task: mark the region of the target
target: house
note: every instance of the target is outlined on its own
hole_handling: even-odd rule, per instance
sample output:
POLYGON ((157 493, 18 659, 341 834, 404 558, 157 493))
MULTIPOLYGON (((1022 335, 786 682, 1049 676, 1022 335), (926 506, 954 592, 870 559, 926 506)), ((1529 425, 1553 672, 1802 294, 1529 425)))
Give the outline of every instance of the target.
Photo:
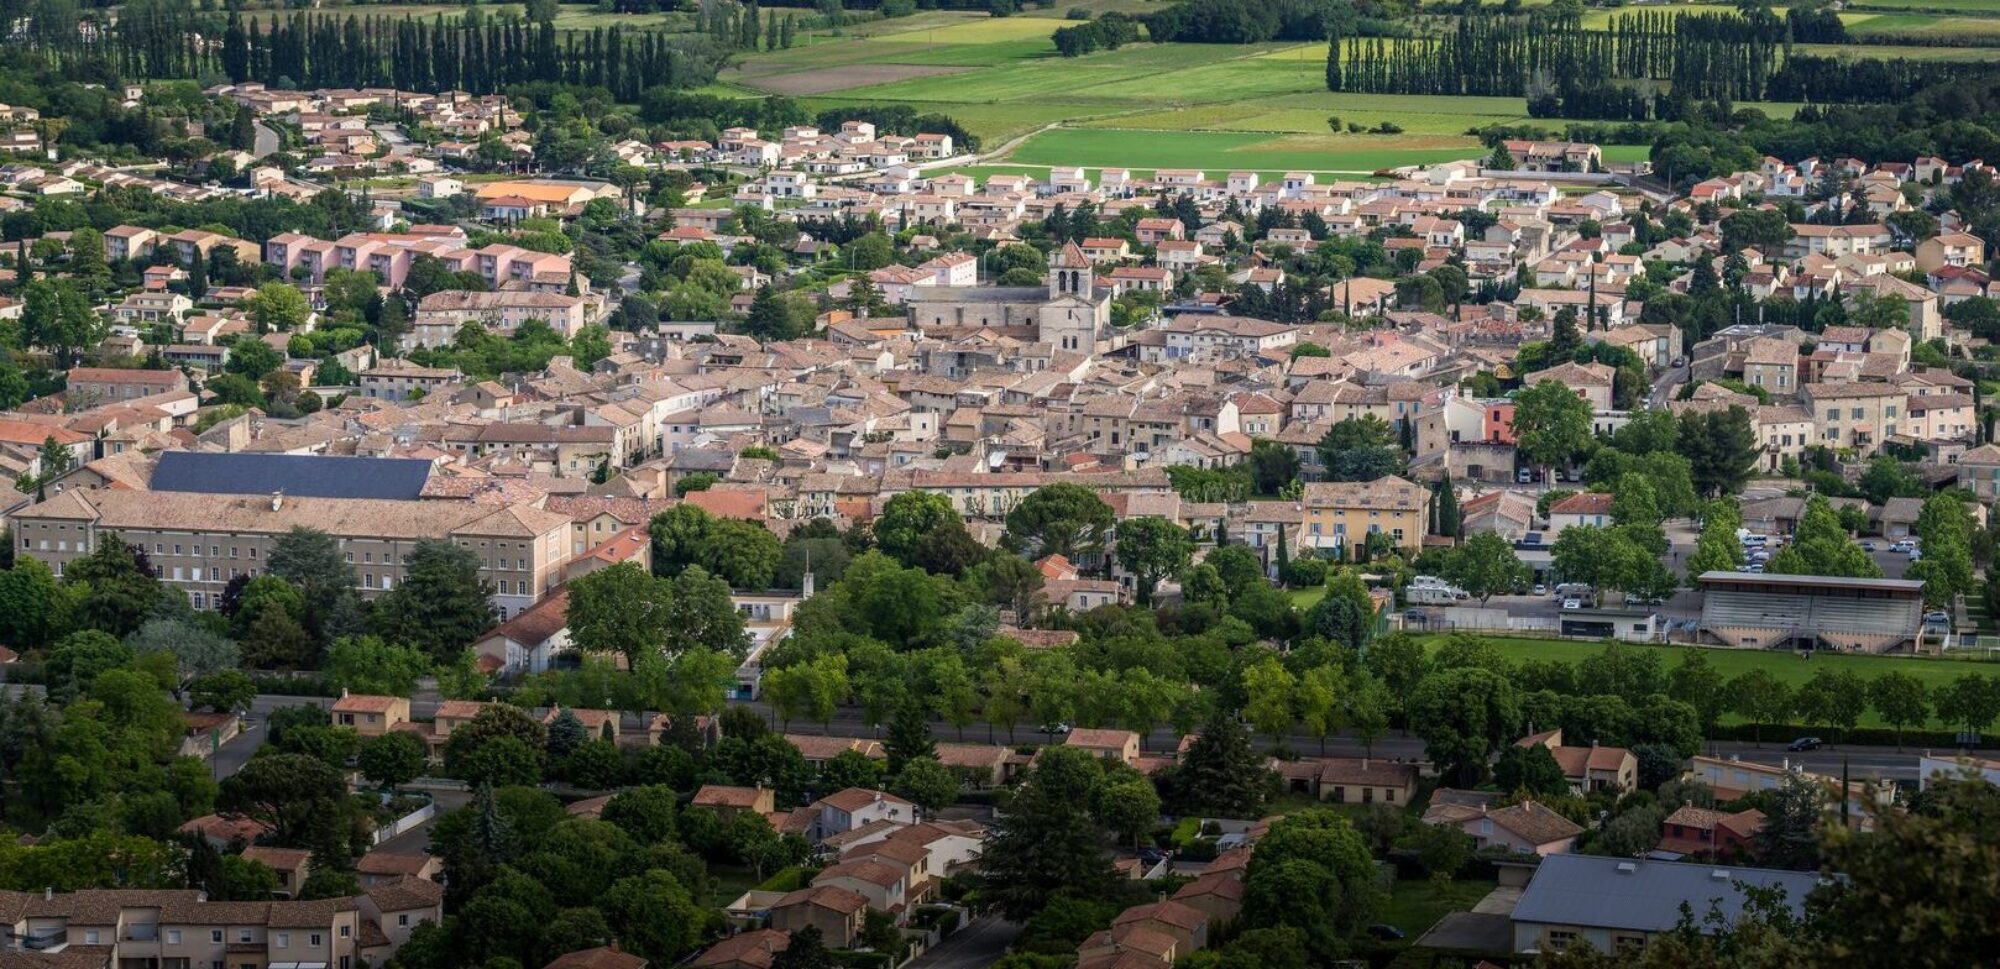
POLYGON ((1698 855, 1720 858, 1752 856, 1755 852, 1754 837, 1762 825, 1765 815, 1754 807, 1732 813, 1689 805, 1682 805, 1664 820, 1658 850, 1683 855, 1698 855))
POLYGON ((2000 446, 1990 442, 1968 450, 1959 456, 1957 463, 1958 471, 1958 484, 1967 489, 1980 501, 1990 503, 2000 496, 2000 446))
POLYGON ((1445 802, 1435 796, 1423 817, 1425 823, 1458 827, 1472 838, 1479 849, 1491 848, 1546 857, 1570 852, 1584 828, 1560 814, 1533 801, 1495 808, 1483 803, 1475 806, 1445 802))
POLYGON ((907 902, 911 900, 913 887, 907 869, 870 860, 848 861, 844 860, 820 870, 812 879, 813 888, 840 888, 861 896, 870 908, 895 915, 899 923, 908 916, 907 902))
POLYGON ((1140 738, 1134 731, 1110 729, 1074 728, 1064 739, 1065 746, 1081 748, 1106 759, 1115 759, 1127 765, 1133 764, 1140 755, 1140 738))
POLYGON ((1368 482, 1313 482, 1305 484, 1303 497, 1306 544, 1340 558, 1349 556, 1351 548, 1357 555, 1371 536, 1380 533, 1390 537, 1393 548, 1414 554, 1419 548, 1425 531, 1423 515, 1429 501, 1429 490, 1406 479, 1391 475, 1368 482))
POLYGON ((712 811, 726 821, 738 814, 746 812, 768 815, 775 812, 775 790, 758 787, 752 788, 707 784, 698 790, 691 802, 692 807, 712 811))
POLYGON ((1171 898, 1175 901, 1197 909, 1208 915, 1211 925, 1224 926, 1233 921, 1241 912, 1244 889, 1243 879, 1235 873, 1218 871, 1207 871, 1181 887, 1171 898))
POLYGON ((417 926, 425 923, 442 924, 444 888, 440 883, 424 878, 408 876, 375 884, 366 888, 360 899, 363 918, 362 935, 364 951, 372 962, 380 963, 409 940, 417 926))
POLYGON ((1608 493, 1596 492, 1586 492, 1571 495, 1556 502, 1549 507, 1550 528, 1546 540, 1551 542, 1567 528, 1586 526, 1603 527, 1612 523, 1611 512, 1614 496, 1608 493))
POLYGON ((241 856, 244 860, 262 864, 271 869, 277 876, 277 892, 286 897, 293 897, 297 895, 310 873, 311 852, 305 849, 283 848, 260 845, 251 845, 242 850, 241 856))
MULTIPOLYGON (((1624 946, 1644 946, 1651 938, 1677 928, 1689 910, 1702 915, 1715 910, 1727 922, 1744 912, 1748 889, 1777 890, 1780 904, 1797 916, 1803 913, 1807 896, 1820 884, 1819 873, 1748 868, 1719 868, 1714 865, 1580 855, 1561 855, 1542 859, 1511 914, 1515 952, 1561 952, 1584 942, 1601 952, 1614 952, 1624 946)), ((1697 931, 1713 931, 1697 915, 1697 931)))
POLYGON ((813 829, 814 841, 855 829, 876 821, 907 823, 917 820, 916 805, 900 797, 881 791, 856 787, 843 790, 822 798, 808 807, 817 813, 813 829))
POLYGON ((374 695, 350 694, 344 690, 331 707, 333 725, 352 728, 363 738, 381 736, 399 725, 410 721, 410 704, 408 698, 374 695))
POLYGON ((1585 746, 1564 746, 1562 730, 1557 729, 1528 736, 1517 741, 1515 746, 1521 748, 1546 747, 1562 770, 1572 789, 1579 795, 1608 788, 1618 791, 1637 790, 1637 760, 1630 750, 1620 747, 1601 746, 1595 743, 1585 746))
POLYGON ((870 900, 858 892, 839 886, 816 884, 812 887, 787 893, 772 904, 769 910, 771 928, 791 935, 808 927, 817 927, 827 948, 850 949, 861 936, 870 900))
POLYGON ((721 939, 687 964, 696 969, 769 969, 777 953, 785 951, 790 945, 790 933, 764 927, 721 939))
POLYGON ((1192 952, 1208 947, 1210 917, 1204 911, 1181 902, 1168 900, 1159 902, 1134 906, 1119 914, 1114 920, 1113 929, 1126 926, 1142 926, 1173 938, 1180 952, 1192 952))
POLYGON ((1419 774, 1415 765, 1365 757, 1361 758, 1309 758, 1291 762, 1274 761, 1272 765, 1292 789, 1334 803, 1407 805, 1415 795, 1419 774))

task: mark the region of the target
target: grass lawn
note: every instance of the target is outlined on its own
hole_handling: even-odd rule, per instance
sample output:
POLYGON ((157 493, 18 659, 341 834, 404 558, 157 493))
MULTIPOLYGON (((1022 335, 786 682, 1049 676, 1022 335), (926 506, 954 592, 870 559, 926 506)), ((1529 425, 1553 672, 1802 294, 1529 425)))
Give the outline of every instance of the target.
POLYGON ((1413 942, 1447 913, 1469 910, 1496 887, 1492 881, 1456 880, 1439 885, 1428 879, 1404 879, 1396 882, 1388 902, 1379 914, 1379 921, 1395 926, 1406 933, 1408 941, 1413 942))
POLYGON ((726 905, 759 884, 761 880, 757 876, 754 870, 747 866, 725 865, 711 865, 709 870, 714 879, 713 896, 710 901, 711 906, 726 905))
MULTIPOLYGON (((1792 687, 1804 682, 1817 670, 1828 667, 1853 671, 1868 679, 1890 670, 1905 672, 1921 680, 1928 690, 1936 691, 1962 674, 1975 673, 1990 676, 2000 672, 1992 661, 1932 658, 1818 654, 1809 662, 1785 651, 1709 648, 1704 650, 1707 660, 1726 678, 1733 678, 1752 669, 1765 669, 1792 687)), ((1532 660, 1576 663, 1603 650, 1602 642, 1537 639, 1488 636, 1488 640, 1509 660, 1517 663, 1532 660)), ((1681 654, 1696 647, 1679 646, 1629 645, 1630 649, 1660 651, 1664 668, 1670 670, 1681 661, 1681 654)), ((1860 727, 1885 727, 1872 710, 1860 720, 1860 727)), ((1442 634, 1417 637, 1434 648, 1444 640, 1442 634)), ((1734 715, 1723 717, 1725 722, 1739 722, 1734 715)), ((1946 729, 1950 726, 1933 721, 1932 726, 1946 729)))
POLYGON ((1981 14, 2000 17, 2000 0, 1849 0, 1846 6, 1851 9, 1881 10, 1946 10, 1971 14, 1981 14))

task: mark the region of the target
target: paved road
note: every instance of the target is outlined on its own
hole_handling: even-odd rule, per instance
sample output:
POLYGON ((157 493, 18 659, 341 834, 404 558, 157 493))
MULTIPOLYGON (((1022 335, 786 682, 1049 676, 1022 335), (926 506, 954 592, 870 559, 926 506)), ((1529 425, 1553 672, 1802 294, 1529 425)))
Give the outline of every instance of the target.
POLYGON ((1689 376, 1689 367, 1685 365, 1663 371, 1654 381, 1654 388, 1649 397, 1648 406, 1654 409, 1663 409, 1673 398, 1680 384, 1685 383, 1689 376))
POLYGON ((982 969, 998 959, 1021 929, 1020 925, 992 916, 984 916, 976 919, 909 964, 910 969, 982 969))
POLYGON ((262 122, 257 122, 254 127, 255 131, 253 153, 256 157, 261 158, 274 153, 280 149, 282 142, 277 131, 269 127, 262 122))

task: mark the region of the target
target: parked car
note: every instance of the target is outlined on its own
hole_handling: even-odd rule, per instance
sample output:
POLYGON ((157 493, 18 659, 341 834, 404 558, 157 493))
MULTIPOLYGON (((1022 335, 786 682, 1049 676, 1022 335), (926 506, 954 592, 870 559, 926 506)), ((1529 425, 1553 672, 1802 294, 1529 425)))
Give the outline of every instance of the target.
POLYGON ((1566 610, 1573 610, 1582 608, 1582 599, 1572 597, 1563 600, 1561 604, 1561 609, 1566 610))
POLYGON ((1541 583, 1536 583, 1532 589, 1532 594, 1536 596, 1542 596, 1547 594, 1547 589, 1545 584, 1541 583))
POLYGON ((1685 366, 1688 362, 1684 356, 1677 356, 1672 359, 1671 364, 1672 368, 1677 368, 1685 366))
POLYGON ((1387 941, 1401 941, 1407 936, 1400 928, 1384 923, 1377 923, 1368 926, 1367 931, 1370 936, 1378 940, 1387 941))
POLYGON ((1140 851, 1138 856, 1141 862, 1149 868, 1157 865, 1171 857, 1171 852, 1157 847, 1150 847, 1140 851))
POLYGON ((1948 627, 1951 621, 1949 614, 1943 611, 1932 611, 1924 615, 1923 621, 1926 626, 1948 627))
POLYGON ((1040 732, 1047 734, 1053 734, 1066 735, 1070 733, 1073 728, 1068 723, 1062 722, 1054 722, 1056 723, 1045 724, 1040 728, 1040 732))
POLYGON ((1822 745, 1821 739, 1816 737, 1800 737, 1788 744, 1786 750, 1792 752, 1805 752, 1819 749, 1822 745))
POLYGON ((1908 539, 1903 539, 1892 543, 1889 547, 1889 551, 1894 552, 1911 552, 1915 550, 1915 543, 1908 539))
POLYGON ((1878 549, 1878 544, 1871 540, 1863 540, 1858 543, 1861 549, 1868 552, 1876 552, 1878 549))
POLYGON ((1761 562, 1751 562, 1739 567, 1738 571, 1749 573, 1761 573, 1765 571, 1765 564, 1761 562))
POLYGON ((1531 483, 1535 480, 1533 470, 1526 468, 1522 468, 1517 471, 1517 482, 1525 484, 1531 483))

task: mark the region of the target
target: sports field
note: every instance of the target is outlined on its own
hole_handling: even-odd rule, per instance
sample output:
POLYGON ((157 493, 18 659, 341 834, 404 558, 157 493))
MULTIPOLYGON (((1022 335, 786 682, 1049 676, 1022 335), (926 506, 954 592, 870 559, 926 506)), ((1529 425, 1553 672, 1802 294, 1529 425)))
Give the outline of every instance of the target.
MULTIPOLYGON (((1823 668, 1849 670, 1869 679, 1891 670, 1907 673, 1922 681, 1928 690, 1935 691, 1966 672, 1990 676, 2000 675, 2000 664, 1976 660, 1819 654, 1809 661, 1800 659, 1797 654, 1781 651, 1710 648, 1702 650, 1710 664, 1728 679, 1754 669, 1764 669, 1794 688, 1823 668)), ((1487 638, 1506 659, 1518 663, 1532 660, 1576 663, 1603 650, 1601 642, 1498 637, 1487 638)), ((1692 647, 1632 645, 1630 649, 1660 652, 1664 669, 1671 670, 1692 647)), ((1860 720, 1862 726, 1884 726, 1872 710, 1860 720)), ((1433 649, 1444 640, 1443 636, 1418 637, 1433 649)), ((1944 728, 1948 725, 1933 723, 1934 727, 1944 728)))

